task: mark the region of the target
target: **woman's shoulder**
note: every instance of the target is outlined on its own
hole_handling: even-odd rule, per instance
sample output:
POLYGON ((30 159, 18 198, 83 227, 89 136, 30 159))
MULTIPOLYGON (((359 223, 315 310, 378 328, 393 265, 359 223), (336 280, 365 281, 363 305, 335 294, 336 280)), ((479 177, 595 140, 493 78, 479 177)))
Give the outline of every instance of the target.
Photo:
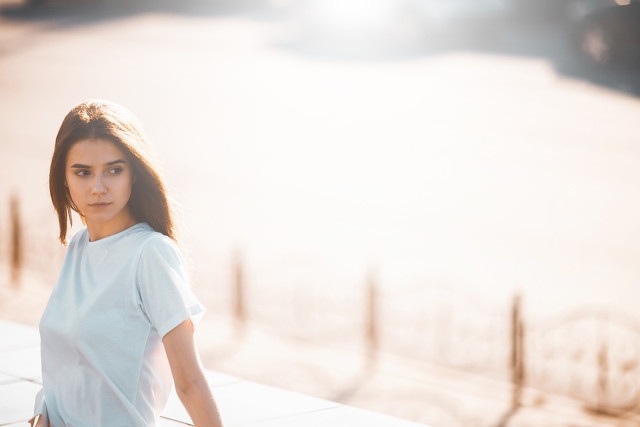
POLYGON ((143 281, 146 278, 155 277, 159 274, 167 274, 170 270, 174 274, 187 277, 187 269, 185 260, 180 251, 177 244, 170 237, 155 231, 151 231, 146 237, 144 241, 140 246, 137 268, 139 279, 143 281))
POLYGON ((176 243, 172 239, 165 235, 157 231, 156 231, 145 223, 143 223, 145 227, 141 227, 140 232, 140 237, 143 242, 143 247, 176 247, 176 243))
POLYGON ((143 229, 140 237, 141 239, 140 245, 142 257, 158 257, 167 258, 180 257, 180 252, 176 243, 170 238, 147 225, 147 228, 143 229))
POLYGON ((123 244, 135 247, 143 250, 148 247, 161 246, 173 243, 171 239, 159 232, 158 232, 145 222, 141 222, 131 227, 123 232, 119 239, 117 239, 115 244, 123 244))

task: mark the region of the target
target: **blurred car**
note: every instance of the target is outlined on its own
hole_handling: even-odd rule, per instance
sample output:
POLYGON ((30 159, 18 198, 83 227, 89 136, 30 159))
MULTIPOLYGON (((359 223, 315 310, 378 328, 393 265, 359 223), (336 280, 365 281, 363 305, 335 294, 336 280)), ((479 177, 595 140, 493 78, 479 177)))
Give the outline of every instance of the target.
POLYGON ((590 62, 602 65, 625 64, 640 65, 640 0, 619 0, 612 5, 605 7, 599 7, 586 13, 577 20, 575 36, 577 45, 581 53, 590 62))

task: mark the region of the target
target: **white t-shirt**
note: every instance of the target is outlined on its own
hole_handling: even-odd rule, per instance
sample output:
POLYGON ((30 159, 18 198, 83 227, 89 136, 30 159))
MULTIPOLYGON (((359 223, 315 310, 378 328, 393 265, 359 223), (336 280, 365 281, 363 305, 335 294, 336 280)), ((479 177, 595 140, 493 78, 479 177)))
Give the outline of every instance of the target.
POLYGON ((43 391, 36 403, 36 411, 46 412, 53 426, 153 426, 165 405, 172 386, 172 377, 162 341, 163 336, 188 318, 194 318, 195 324, 205 310, 190 290, 185 263, 173 241, 143 222, 116 234, 90 243, 86 228, 75 234, 69 245, 60 275, 40 322, 43 391))

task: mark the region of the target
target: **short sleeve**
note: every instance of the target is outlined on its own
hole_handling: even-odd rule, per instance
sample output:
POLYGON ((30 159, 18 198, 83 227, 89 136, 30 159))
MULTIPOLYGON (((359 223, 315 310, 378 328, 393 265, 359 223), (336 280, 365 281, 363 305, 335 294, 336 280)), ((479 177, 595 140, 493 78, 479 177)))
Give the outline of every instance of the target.
POLYGON ((174 242, 166 236, 160 235, 150 238, 143 246, 138 265, 136 280, 142 308, 161 338, 185 320, 191 318, 195 326, 204 313, 205 310, 193 293, 189 286, 186 264, 174 242))

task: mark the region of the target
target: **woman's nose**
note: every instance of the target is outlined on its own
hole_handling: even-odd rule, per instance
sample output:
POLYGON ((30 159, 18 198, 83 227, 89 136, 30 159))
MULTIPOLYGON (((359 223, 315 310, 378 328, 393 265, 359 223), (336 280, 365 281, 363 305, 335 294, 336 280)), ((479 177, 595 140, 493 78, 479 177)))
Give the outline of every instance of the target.
POLYGON ((105 186, 104 185, 103 179, 98 175, 94 181, 94 186, 93 184, 92 192, 95 194, 103 194, 106 190, 105 186))

